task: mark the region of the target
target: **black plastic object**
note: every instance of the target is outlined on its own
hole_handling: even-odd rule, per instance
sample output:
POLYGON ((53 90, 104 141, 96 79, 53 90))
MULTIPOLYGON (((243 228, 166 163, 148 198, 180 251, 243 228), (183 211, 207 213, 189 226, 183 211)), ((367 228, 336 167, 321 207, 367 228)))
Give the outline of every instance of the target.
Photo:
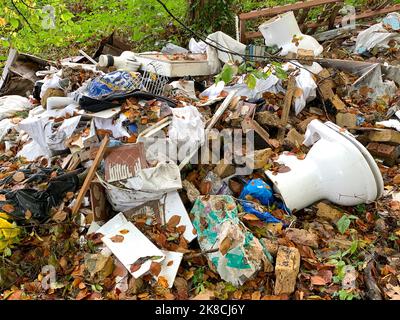
POLYGON ((79 186, 79 180, 78 175, 74 174, 74 175, 66 174, 68 175, 57 177, 57 180, 51 180, 48 185, 47 189, 43 191, 38 191, 34 189, 23 189, 15 191, 6 192, 6 201, 0 203, 0 207, 7 203, 14 205, 15 210, 8 214, 17 218, 25 219, 25 213, 28 209, 32 213, 32 217, 40 222, 45 220, 49 217, 51 208, 60 204, 64 196, 68 192, 75 192, 79 186))
POLYGON ((42 87, 44 83, 43 81, 37 81, 35 84, 33 92, 33 96, 36 100, 40 101, 41 100, 40 95, 42 87))
POLYGON ((146 100, 151 100, 155 99, 167 103, 171 107, 176 107, 176 103, 172 100, 168 98, 141 91, 135 91, 130 93, 121 95, 114 95, 110 96, 105 99, 101 100, 95 99, 85 96, 81 97, 79 101, 79 104, 82 109, 88 112, 97 112, 108 109, 113 108, 118 106, 127 99, 132 98, 136 98, 146 100))

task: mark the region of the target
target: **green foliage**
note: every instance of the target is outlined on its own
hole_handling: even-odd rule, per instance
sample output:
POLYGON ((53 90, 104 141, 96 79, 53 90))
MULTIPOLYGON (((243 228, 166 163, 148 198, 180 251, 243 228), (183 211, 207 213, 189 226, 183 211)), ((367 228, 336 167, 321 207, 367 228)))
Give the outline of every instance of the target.
POLYGON ((286 79, 288 74, 282 69, 281 64, 276 62, 272 62, 271 66, 265 72, 263 68, 256 66, 254 62, 248 61, 243 63, 238 67, 233 64, 225 64, 220 73, 216 77, 216 82, 223 81, 228 84, 232 81, 234 76, 239 75, 245 75, 244 79, 244 83, 248 86, 249 89, 255 89, 257 83, 257 79, 267 79, 273 71, 277 77, 281 79, 286 79))
POLYGON ((233 36, 235 35, 234 11, 235 13, 234 7, 238 0, 215 0, 211 1, 197 0, 191 0, 191 7, 188 14, 187 21, 190 25, 200 32, 207 35, 216 31, 222 31, 233 36))
POLYGON ((360 295, 357 293, 352 292, 352 290, 348 290, 342 289, 337 292, 335 292, 333 296, 339 297, 340 300, 347 300, 360 299, 360 295))
POLYGON ((355 207, 355 208, 357 212, 357 213, 364 214, 366 211, 366 205, 364 204, 360 204, 355 207))
POLYGON ((347 231, 351 223, 351 220, 355 219, 359 219, 358 218, 357 216, 344 214, 339 220, 337 223, 337 227, 340 233, 343 234, 347 231))
POLYGON ((337 227, 340 233, 343 234, 347 231, 350 225, 351 221, 348 217, 347 215, 343 215, 337 223, 337 227))
POLYGON ((201 267, 197 269, 196 270, 194 273, 193 280, 193 284, 195 288, 195 293, 198 294, 204 291, 206 287, 209 283, 208 282, 204 280, 204 267, 201 267))
POLYGON ((222 70, 216 77, 216 82, 223 81, 227 84, 231 82, 233 78, 237 73, 237 67, 233 65, 225 64, 222 69, 222 70))
MULTIPOLYGON (((170 40, 179 44, 179 33, 168 15, 155 0, 146 1, 136 0, 98 0, 94 1, 82 0, 72 0, 67 2, 62 0, 14 0, 17 10, 12 4, 11 0, 0 0, 0 44, 3 49, 0 53, 4 54, 5 49, 11 45, 21 51, 43 55, 47 52, 59 55, 56 48, 83 48, 88 45, 97 43, 102 37, 107 36, 115 30, 123 35, 129 36, 130 40, 134 42, 133 47, 142 50, 154 49, 164 44, 160 39, 170 40), (54 20, 52 9, 41 10, 47 5, 54 8, 54 20)), ((186 11, 186 0, 163 0, 176 16, 183 17, 186 11)))

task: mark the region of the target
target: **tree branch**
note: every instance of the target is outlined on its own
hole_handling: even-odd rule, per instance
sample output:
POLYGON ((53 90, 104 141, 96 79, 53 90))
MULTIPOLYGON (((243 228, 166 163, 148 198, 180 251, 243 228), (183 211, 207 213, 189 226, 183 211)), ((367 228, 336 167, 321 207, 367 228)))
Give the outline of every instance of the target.
POLYGON ((32 32, 36 33, 36 32, 32 27, 28 20, 27 19, 18 8, 15 3, 14 0, 11 0, 11 2, 13 6, 17 12, 25 21, 31 30, 32 32))

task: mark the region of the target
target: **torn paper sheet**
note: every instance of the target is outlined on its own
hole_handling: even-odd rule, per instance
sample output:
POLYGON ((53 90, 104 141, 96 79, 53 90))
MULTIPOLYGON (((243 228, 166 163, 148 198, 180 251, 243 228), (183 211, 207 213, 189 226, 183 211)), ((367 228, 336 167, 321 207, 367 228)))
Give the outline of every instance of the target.
POLYGON ((127 131, 123 126, 122 124, 125 119, 126 121, 126 117, 122 114, 120 114, 119 118, 115 120, 112 118, 94 118, 94 121, 96 129, 100 129, 104 130, 111 131, 113 137, 117 139, 117 138, 126 137, 130 137, 129 133, 127 131))
POLYGON ((161 270, 159 274, 154 278, 160 283, 164 283, 162 282, 166 281, 168 285, 168 288, 172 288, 182 259, 183 257, 183 253, 177 252, 173 252, 169 251, 161 250, 164 255, 165 255, 165 259, 161 262, 161 270))
POLYGON ((27 98, 21 96, 15 95, 9 95, 11 96, 6 96, 0 97, 0 120, 12 117, 16 112, 28 110, 32 108, 32 106, 27 98))
POLYGON ((94 113, 85 112, 83 109, 81 113, 91 117, 96 118, 109 119, 113 117, 118 114, 121 110, 121 107, 114 107, 116 108, 112 108, 101 111, 94 113))
POLYGON ((202 116, 196 107, 191 105, 181 108, 176 108, 172 109, 173 116, 171 124, 169 128, 169 138, 175 143, 179 146, 186 145, 190 147, 197 146, 203 143, 205 139, 205 134, 204 130, 205 124, 202 116))
POLYGON ((245 76, 243 76, 239 79, 237 84, 224 88, 224 91, 229 92, 236 90, 235 96, 245 96, 249 99, 257 99, 262 97, 262 93, 267 92, 275 93, 282 92, 286 92, 281 85, 281 80, 277 77, 272 74, 266 79, 256 79, 256 85, 254 89, 249 89, 248 85, 244 81, 245 76))
MULTIPOLYGON (((307 103, 315 99, 316 97, 317 84, 316 84, 312 74, 307 70, 300 68, 299 70, 299 74, 295 76, 296 86, 294 93, 293 102, 295 110, 295 114, 297 115, 303 110, 307 103)), ((282 69, 286 71, 288 70, 292 70, 293 68, 298 69, 297 65, 301 65, 297 62, 296 65, 290 64, 292 63, 287 63, 282 66, 282 69)))
POLYGON ((205 42, 201 41, 201 40, 197 42, 194 38, 191 38, 189 42, 188 49, 189 47, 190 52, 194 53, 198 53, 201 54, 206 53, 207 47, 208 46, 205 42))
POLYGON ((207 37, 207 41, 213 44, 214 47, 207 46, 207 57, 209 64, 211 74, 217 74, 221 68, 220 60, 224 63, 231 62, 236 62, 239 64, 243 62, 242 56, 245 54, 246 46, 228 35, 220 31, 211 34, 207 37), (237 53, 238 54, 234 54, 223 52, 214 48, 216 46, 226 51, 237 53))
POLYGON ((189 242, 196 238, 196 233, 190 218, 186 209, 177 191, 171 192, 166 195, 166 197, 160 200, 161 204, 165 209, 165 220, 166 224, 172 216, 177 215, 181 217, 179 224, 176 226, 185 226, 185 230, 183 234, 184 238, 189 242))
POLYGON ((202 98, 206 97, 211 101, 219 97, 225 86, 225 82, 224 81, 220 81, 217 83, 215 83, 203 91, 199 96, 202 98))
POLYGON ((175 95, 180 96, 186 96, 191 99, 194 100, 198 100, 195 93, 194 81, 182 80, 178 80, 180 81, 174 81, 168 84, 174 89, 174 91, 175 95))
POLYGON ((130 209, 138 207, 149 201, 161 199, 164 193, 147 192, 137 191, 130 189, 123 188, 112 185, 103 180, 101 176, 97 174, 97 177, 104 187, 106 191, 107 199, 115 211, 120 211, 124 212, 130 209))
POLYGON ((400 38, 399 33, 395 32, 390 32, 383 27, 383 23, 381 22, 373 25, 365 30, 360 32, 357 37, 354 52, 358 54, 361 54, 371 50, 376 47, 381 48, 389 48, 388 44, 390 40, 394 39, 398 40, 400 38))
POLYGON ((103 242, 121 262, 127 270, 131 273, 133 277, 138 278, 149 271, 152 262, 160 262, 165 259, 165 255, 142 233, 132 223, 127 221, 123 214, 119 213, 118 215, 109 221, 96 232, 104 235, 102 239, 103 242))
POLYGON ((18 124, 18 128, 26 132, 29 136, 36 144, 40 146, 41 151, 42 151, 46 154, 50 155, 50 151, 49 151, 47 146, 46 139, 45 127, 48 122, 48 117, 41 117, 40 115, 38 116, 29 117, 23 120, 18 124))
POLYGON ((13 123, 11 119, 4 119, 0 121, 0 140, 1 142, 8 132, 11 129, 17 126, 17 125, 13 123))

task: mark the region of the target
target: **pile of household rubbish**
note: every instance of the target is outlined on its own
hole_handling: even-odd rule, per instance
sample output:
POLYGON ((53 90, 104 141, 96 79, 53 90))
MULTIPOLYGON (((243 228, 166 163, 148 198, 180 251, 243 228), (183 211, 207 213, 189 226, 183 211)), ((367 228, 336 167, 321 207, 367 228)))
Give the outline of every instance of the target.
POLYGON ((323 299, 350 297, 393 299, 400 296, 399 254, 400 172, 397 165, 400 148, 400 71, 393 60, 381 60, 400 45, 400 15, 392 12, 380 22, 350 36, 318 42, 314 37, 300 33, 292 11, 261 24, 260 29, 265 39, 265 46, 245 45, 221 32, 212 33, 203 41, 190 40, 187 49, 170 43, 159 52, 138 53, 127 51, 111 54, 113 46, 103 46, 95 58, 82 51, 80 56, 64 58, 56 62, 11 50, 0 83, 0 165, 0 252, 9 258, 12 267, 0 277, 4 298, 55 295, 77 299, 122 298, 151 299, 225 298, 246 299, 274 298, 323 299), (45 289, 37 284, 49 273, 39 269, 20 275, 13 264, 24 266, 36 260, 55 267, 58 280, 45 289), (346 52, 346 60, 336 59, 333 50, 339 47, 346 52), (68 254, 68 247, 79 247, 75 254, 68 254), (273 31, 292 26, 282 34, 273 31))

